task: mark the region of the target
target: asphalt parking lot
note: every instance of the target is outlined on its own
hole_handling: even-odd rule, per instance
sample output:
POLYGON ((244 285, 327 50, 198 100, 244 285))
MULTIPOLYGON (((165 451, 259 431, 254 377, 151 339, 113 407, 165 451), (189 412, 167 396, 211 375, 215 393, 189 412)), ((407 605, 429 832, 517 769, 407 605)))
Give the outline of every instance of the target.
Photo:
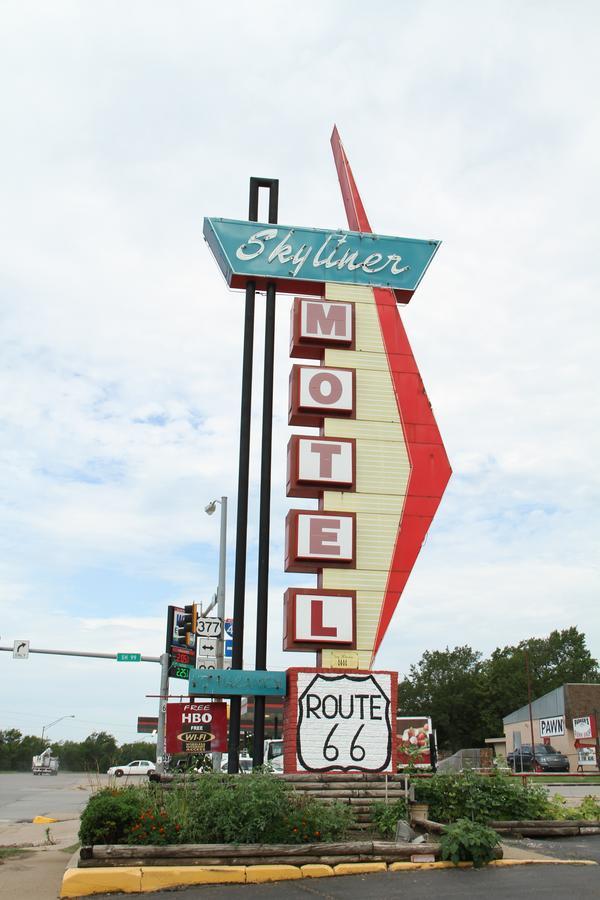
MULTIPOLYGON (((433 898, 467 898, 471 900, 514 900, 524 898, 576 898, 580 900, 597 900, 600 896, 600 869, 596 866, 575 866, 546 864, 508 868, 437 870, 336 877, 256 885, 212 886, 179 890, 177 894, 186 900, 293 900, 309 900, 314 897, 326 900, 429 900, 433 898)), ((173 892, 160 892, 150 895, 157 900, 173 900, 173 892)))
MULTIPOLYGON (((171 900, 175 896, 193 900, 291 900, 308 900, 312 897, 351 900, 393 900, 410 896, 411 900, 430 900, 431 896, 442 898, 466 897, 470 900, 513 900, 517 898, 600 898, 600 866, 538 864, 529 866, 475 870, 430 870, 337 877, 267 884, 193 887, 151 894, 158 900, 171 900)), ((76 840, 77 820, 94 786, 106 783, 106 776, 89 776, 83 773, 60 773, 55 777, 37 777, 29 773, 0 773, 0 843, 11 844, 24 840, 16 832, 26 827, 14 823, 28 821, 38 814, 71 821, 53 827, 55 836, 59 838, 61 825, 65 828, 65 838, 58 844, 67 846, 76 840)), ((61 857, 59 848, 51 847, 26 859, 7 862, 0 876, 6 890, 7 900, 16 900, 27 893, 39 900, 57 897, 61 874, 68 861, 68 856, 61 857)), ((518 848, 558 859, 591 860, 600 864, 600 835, 549 840, 529 839, 508 842, 518 848)), ((45 826, 30 826, 29 830, 37 832, 32 842, 43 841, 45 826)))
POLYGON ((91 776, 85 773, 66 773, 60 772, 55 776, 35 776, 30 772, 21 773, 0 773, 0 823, 6 824, 18 822, 31 821, 35 816, 42 815, 54 818, 62 818, 79 815, 87 802, 94 784, 106 783, 106 776, 91 776))

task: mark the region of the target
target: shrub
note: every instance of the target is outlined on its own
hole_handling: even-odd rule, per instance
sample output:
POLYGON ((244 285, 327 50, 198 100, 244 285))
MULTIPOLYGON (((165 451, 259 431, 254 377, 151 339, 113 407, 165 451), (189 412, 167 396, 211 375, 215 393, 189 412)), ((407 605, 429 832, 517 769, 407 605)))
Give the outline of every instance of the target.
POLYGON ((129 826, 127 839, 129 844, 140 845, 147 845, 170 844, 178 842, 181 826, 172 819, 164 808, 160 808, 154 812, 152 808, 144 808, 139 814, 136 820, 129 826))
POLYGON ((328 803, 296 793, 292 795, 291 805, 288 809, 283 820, 283 828, 275 842, 290 843, 310 843, 335 841, 345 836, 354 819, 354 815, 350 806, 339 801, 328 803))
POLYGON ((143 795, 135 786, 122 789, 105 788, 92 796, 82 814, 79 833, 79 838, 82 844, 103 844, 122 843, 126 842, 128 834, 130 828, 138 818, 142 810, 143 795))
POLYGON ((492 829, 462 817, 453 824, 445 827, 440 842, 442 860, 450 860, 456 865, 462 861, 472 861, 475 868, 481 867, 495 858, 495 849, 500 842, 499 835, 492 829))
POLYGON ((540 819, 549 817, 549 802, 544 788, 540 785, 523 786, 518 780, 499 774, 483 776, 468 771, 458 774, 438 774, 429 779, 416 781, 415 794, 417 801, 430 804, 429 815, 431 819, 444 823, 466 818, 484 824, 489 821, 512 819, 540 819))
POLYGON ((590 795, 586 795, 583 799, 581 803, 577 808, 577 817, 582 819, 593 820, 600 820, 600 803, 597 797, 590 795))
POLYGON ((600 820, 600 803, 597 798, 591 795, 586 795, 578 806, 572 807, 567 807, 566 799, 560 795, 556 794, 548 801, 548 818, 558 820, 578 820, 582 819, 595 821, 600 820))
POLYGON ((181 825, 179 841, 197 843, 225 842, 234 843, 298 843, 336 840, 345 835, 354 818, 350 805, 320 801, 295 791, 277 776, 259 772, 239 777, 209 773, 191 784, 182 785, 165 795, 165 806, 172 819, 181 825))
POLYGON ((385 839, 395 839, 397 823, 400 820, 408 821, 408 810, 406 800, 398 800, 387 804, 382 801, 376 801, 372 807, 372 820, 380 836, 385 839))

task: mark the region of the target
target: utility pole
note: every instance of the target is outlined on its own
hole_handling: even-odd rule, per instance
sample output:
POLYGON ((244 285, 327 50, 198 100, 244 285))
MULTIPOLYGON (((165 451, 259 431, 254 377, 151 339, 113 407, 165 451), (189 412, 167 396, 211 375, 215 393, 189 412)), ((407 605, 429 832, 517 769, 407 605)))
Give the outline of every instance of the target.
POLYGON ((536 761, 534 737, 531 692, 531 683, 529 663, 529 653, 527 649, 524 651, 525 655, 525 661, 527 681, 529 715, 532 751, 532 764, 535 771, 536 761))
POLYGON ((159 706, 157 730, 157 742, 156 771, 160 774, 164 773, 165 763, 165 733, 166 719, 167 701, 169 686, 169 677, 170 659, 169 654, 165 652, 160 656, 161 671, 159 697, 159 706))
MULTIPOLYGON (((216 668, 222 670, 224 666, 224 657, 225 635, 224 629, 225 613, 226 556, 227 532, 227 496, 222 496, 220 501, 214 500, 206 506, 205 511, 209 516, 215 511, 216 503, 219 502, 221 507, 220 520, 220 539, 218 584, 216 596, 217 608, 217 616, 221 621, 221 632, 216 643, 216 668)), ((222 752, 213 752, 213 771, 219 772, 221 768, 222 752)))

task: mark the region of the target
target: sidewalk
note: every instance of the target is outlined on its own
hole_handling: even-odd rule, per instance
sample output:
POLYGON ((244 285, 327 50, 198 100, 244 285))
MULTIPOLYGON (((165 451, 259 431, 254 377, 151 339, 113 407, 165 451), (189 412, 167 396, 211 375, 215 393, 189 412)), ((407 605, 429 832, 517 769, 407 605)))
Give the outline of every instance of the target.
POLYGON ((72 851, 64 852, 78 841, 79 817, 46 824, 20 823, 0 826, 0 847, 31 845, 26 847, 27 855, 0 859, 0 880, 2 900, 22 900, 27 897, 33 900, 56 900, 59 893, 63 875, 72 855, 72 851), (49 836, 54 843, 48 844, 46 829, 50 829, 49 836))

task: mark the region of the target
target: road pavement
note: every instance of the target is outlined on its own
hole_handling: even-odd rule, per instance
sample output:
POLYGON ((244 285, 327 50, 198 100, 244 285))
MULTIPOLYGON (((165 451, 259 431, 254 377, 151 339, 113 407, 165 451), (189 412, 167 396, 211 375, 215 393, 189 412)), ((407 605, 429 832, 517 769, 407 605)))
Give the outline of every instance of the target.
MULTIPOLYGON (((600 800, 600 784, 587 784, 579 782, 570 783, 542 784, 550 797, 557 794, 565 798, 569 807, 579 805, 585 796, 591 795, 600 800)), ((532 780, 528 783, 537 783, 532 780)))
MULTIPOLYGON (((254 885, 210 886, 198 888, 179 889, 176 896, 184 900, 316 900, 407 900, 423 900, 456 898, 472 900, 512 900, 524 898, 539 900, 574 898, 578 900, 598 900, 600 893, 600 869, 596 866, 574 866, 545 864, 508 868, 431 870, 311 879, 254 885)), ((173 900, 173 892, 152 893, 153 900, 173 900)))
MULTIPOLYGON (((80 814, 88 800, 93 785, 98 782, 98 776, 89 776, 84 773, 59 773, 55 776, 35 776, 29 773, 0 773, 0 824, 30 821, 36 816, 41 815, 57 818, 68 818, 80 814)), ((106 780, 106 776, 100 776, 103 784, 106 780)))

